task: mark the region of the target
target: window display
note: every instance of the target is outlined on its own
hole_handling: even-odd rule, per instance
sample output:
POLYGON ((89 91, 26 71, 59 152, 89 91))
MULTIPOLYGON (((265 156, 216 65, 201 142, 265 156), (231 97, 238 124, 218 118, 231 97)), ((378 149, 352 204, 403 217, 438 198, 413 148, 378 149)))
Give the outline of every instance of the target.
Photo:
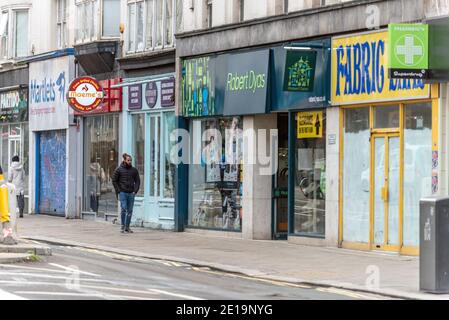
POLYGON ((302 235, 325 236, 325 200, 326 152, 325 112, 319 112, 298 113, 298 134, 296 142, 296 148, 295 195, 294 220, 294 232, 302 235), (313 130, 308 130, 308 126, 313 130))
POLYGON ((103 115, 85 118, 85 177, 84 181, 85 185, 84 210, 98 213, 96 217, 104 217, 104 213, 113 213, 117 212, 117 202, 114 189, 112 183, 112 176, 119 163, 119 158, 118 149, 119 145, 118 136, 119 118, 118 114, 112 114, 108 115, 103 115))
POLYGON ((197 141, 201 141, 201 163, 191 165, 189 172, 190 207, 189 218, 189 225, 197 227, 240 231, 242 220, 241 198, 242 194, 242 128, 242 120, 238 117, 205 120, 193 120, 193 127, 201 126, 201 135, 191 137, 197 141))

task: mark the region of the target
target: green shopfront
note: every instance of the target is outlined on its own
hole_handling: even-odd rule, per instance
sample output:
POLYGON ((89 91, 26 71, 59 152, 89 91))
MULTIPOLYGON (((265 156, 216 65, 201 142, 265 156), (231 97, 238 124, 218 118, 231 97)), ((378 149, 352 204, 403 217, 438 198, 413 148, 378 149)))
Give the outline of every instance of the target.
POLYGON ((189 133, 183 147, 188 144, 189 153, 183 151, 182 163, 177 168, 177 202, 175 206, 176 230, 203 233, 224 232, 227 236, 252 239, 304 239, 325 239, 326 199, 326 110, 328 106, 330 83, 330 39, 305 42, 280 44, 276 46, 182 59, 180 87, 181 97, 179 127, 187 129, 189 133))

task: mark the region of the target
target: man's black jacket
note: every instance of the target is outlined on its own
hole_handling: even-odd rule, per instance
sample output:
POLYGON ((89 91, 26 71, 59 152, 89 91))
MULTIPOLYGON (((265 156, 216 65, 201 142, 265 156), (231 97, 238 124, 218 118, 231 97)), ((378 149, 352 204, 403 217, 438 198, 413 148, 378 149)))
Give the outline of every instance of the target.
POLYGON ((112 178, 113 185, 115 189, 116 193, 124 192, 127 193, 137 193, 140 188, 140 177, 137 169, 131 166, 127 166, 126 164, 122 163, 115 171, 112 178))

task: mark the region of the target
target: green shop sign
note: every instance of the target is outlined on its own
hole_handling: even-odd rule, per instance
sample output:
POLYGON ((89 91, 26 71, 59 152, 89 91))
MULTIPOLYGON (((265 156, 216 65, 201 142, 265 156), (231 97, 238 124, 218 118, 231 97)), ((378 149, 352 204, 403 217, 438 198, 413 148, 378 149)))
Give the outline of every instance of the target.
POLYGON ((423 79, 427 78, 429 66, 429 26, 421 24, 390 24, 388 31, 388 39, 389 77, 395 79, 402 79, 406 78, 411 79, 423 79))
POLYGON ((223 111, 224 115, 236 115, 259 114, 266 113, 267 109, 269 64, 270 50, 264 49, 262 50, 226 55, 226 68, 225 79, 226 83, 224 95, 224 107, 223 111))
POLYGON ((287 50, 284 81, 284 91, 303 92, 313 92, 314 88, 314 83, 317 52, 312 50, 287 50))

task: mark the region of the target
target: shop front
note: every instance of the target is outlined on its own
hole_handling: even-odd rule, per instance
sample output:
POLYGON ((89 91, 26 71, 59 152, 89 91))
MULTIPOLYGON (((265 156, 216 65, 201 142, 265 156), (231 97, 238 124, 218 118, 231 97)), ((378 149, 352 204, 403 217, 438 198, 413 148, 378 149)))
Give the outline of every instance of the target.
POLYGON ((417 254, 419 249, 419 200, 426 196, 438 194, 438 87, 427 85, 422 80, 400 79, 389 79, 388 74, 388 31, 376 31, 376 32, 333 38, 332 45, 332 104, 340 107, 340 203, 339 241, 340 245, 347 248, 393 251, 405 254, 417 254))
POLYGON ((76 187, 77 176, 76 169, 76 154, 78 154, 76 139, 76 125, 69 125, 73 123, 73 111, 69 111, 69 107, 66 101, 67 90, 74 73, 74 66, 73 51, 59 52, 55 58, 39 57, 30 62, 29 91, 30 120, 29 124, 30 128, 30 183, 31 189, 30 200, 33 212, 74 218, 79 216, 79 208, 77 208, 76 187))
POLYGON ((274 237, 301 243, 321 242, 326 236, 326 115, 329 104, 330 86, 330 39, 324 39, 305 42, 293 43, 272 49, 274 67, 271 111, 277 113, 278 117, 279 144, 278 155, 278 168, 277 173, 274 177, 274 237))
POLYGON ((118 204, 112 182, 112 176, 120 161, 119 147, 120 139, 120 116, 122 109, 122 88, 112 88, 112 86, 119 84, 122 79, 108 79, 99 82, 103 89, 105 95, 103 101, 99 107, 91 112, 82 114, 75 112, 75 116, 82 117, 82 136, 81 141, 83 141, 83 178, 83 203, 82 214, 83 218, 93 217, 107 220, 118 216, 118 204))
POLYGON ((174 206, 175 166, 170 160, 170 153, 173 143, 170 139, 170 135, 176 128, 174 107, 175 103, 175 78, 173 73, 143 78, 127 78, 120 86, 124 87, 123 96, 124 110, 123 150, 133 156, 133 164, 139 171, 141 183, 139 192, 136 197, 132 222, 134 226, 171 230, 174 228, 174 206))
POLYGON ((232 236, 255 239, 285 239, 289 236, 325 237, 325 228, 326 108, 329 104, 330 74, 330 39, 298 43, 290 43, 264 48, 186 59, 182 60, 182 115, 188 120, 190 160, 188 167, 187 212, 184 216, 186 228, 191 232, 223 231, 232 236), (311 133, 306 126, 306 122, 314 129, 311 133), (300 130, 307 130, 300 134, 300 130))
MULTIPOLYGON (((253 215, 254 202, 249 201, 244 202, 243 197, 246 188, 252 188, 256 176, 251 174, 256 163, 244 163, 243 131, 246 129, 253 130, 255 124, 267 113, 268 101, 269 65, 270 49, 261 49, 253 51, 187 59, 182 62, 182 113, 189 121, 191 159, 188 167, 188 211, 184 222, 189 229, 235 232, 245 235, 252 232, 249 217, 253 215), (249 223, 245 226, 245 219, 249 223)), ((270 193, 260 198, 259 205, 265 206, 264 211, 259 213, 262 217, 268 208, 271 213, 271 173, 267 180, 270 186, 265 193, 270 193)), ((266 122, 274 130, 276 125, 275 116, 271 116, 266 122)), ((266 220, 265 232, 271 239, 270 222, 266 220)), ((253 189, 249 193, 254 194, 253 189)))
MULTIPOLYGON (((29 172, 28 141, 28 91, 27 86, 17 86, 15 90, 10 88, 4 91, 0 90, 0 132, 1 136, 0 143, 0 152, 1 166, 6 178, 11 163, 12 157, 18 155, 25 171, 25 181, 27 181, 29 172)), ((26 184, 24 189, 25 197, 28 198, 28 185, 26 184)), ((26 204, 25 213, 28 206, 26 204)))

